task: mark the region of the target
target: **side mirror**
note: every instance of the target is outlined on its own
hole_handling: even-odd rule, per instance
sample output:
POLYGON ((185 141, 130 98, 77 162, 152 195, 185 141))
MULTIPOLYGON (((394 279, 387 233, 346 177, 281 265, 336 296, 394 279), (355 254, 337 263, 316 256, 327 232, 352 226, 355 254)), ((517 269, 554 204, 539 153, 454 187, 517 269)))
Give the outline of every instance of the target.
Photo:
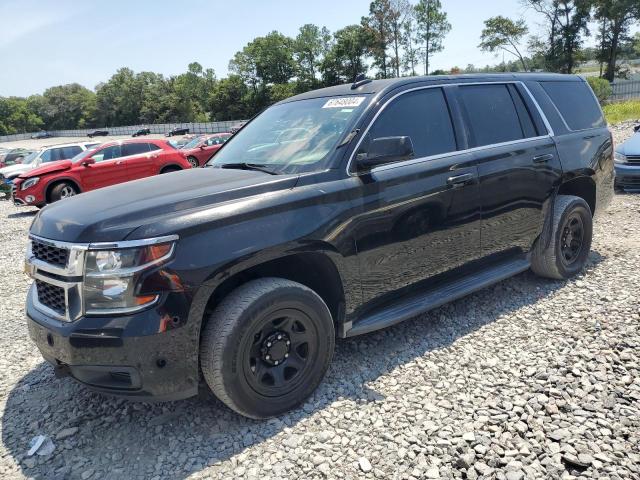
POLYGON ((96 163, 95 159, 93 158, 87 158, 89 159, 85 159, 82 163, 82 165, 86 167, 92 165, 96 163))
POLYGON ((201 144, 199 148, 202 150, 204 150, 207 145, 205 144, 201 144))
POLYGON ((414 156, 414 151, 412 142, 410 136, 397 136, 393 137, 382 137, 373 139, 369 145, 367 152, 357 154, 356 161, 358 170, 369 170, 377 166, 395 161, 407 159, 414 156))

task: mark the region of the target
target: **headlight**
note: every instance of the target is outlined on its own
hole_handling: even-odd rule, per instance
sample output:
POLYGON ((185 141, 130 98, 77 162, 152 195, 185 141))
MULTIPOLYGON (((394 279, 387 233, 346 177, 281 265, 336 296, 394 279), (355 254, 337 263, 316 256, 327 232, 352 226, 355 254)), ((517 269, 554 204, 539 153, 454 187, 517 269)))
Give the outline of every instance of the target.
POLYGON ((40 178, 38 177, 32 177, 34 178, 29 178, 22 182, 21 186, 21 190, 25 190, 35 185, 39 182, 40 178))
POLYGON ((627 158, 624 154, 617 152, 615 152, 614 155, 614 162, 617 163, 627 163, 627 158))
POLYGON ((146 307, 156 302, 158 295, 139 295, 137 288, 142 273, 150 268, 166 262, 172 257, 175 242, 169 242, 160 244, 131 248, 104 250, 89 250, 86 255, 83 294, 86 314, 123 313, 132 312, 146 307))

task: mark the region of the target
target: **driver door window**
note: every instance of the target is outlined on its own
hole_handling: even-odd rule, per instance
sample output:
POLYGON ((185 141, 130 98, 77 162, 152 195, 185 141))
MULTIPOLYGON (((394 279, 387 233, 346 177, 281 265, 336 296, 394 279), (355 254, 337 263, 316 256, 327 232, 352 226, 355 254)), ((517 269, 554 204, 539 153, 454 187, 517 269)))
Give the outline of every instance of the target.
POLYGON ((358 154, 366 154, 369 146, 372 141, 378 138, 408 136, 411 140, 416 158, 426 157, 456 151, 456 141, 450 113, 442 88, 429 88, 403 94, 394 100, 384 108, 367 134, 358 154))
POLYGON ((121 149, 120 145, 112 145, 96 152, 92 157, 97 163, 104 161, 115 159, 121 157, 121 149))

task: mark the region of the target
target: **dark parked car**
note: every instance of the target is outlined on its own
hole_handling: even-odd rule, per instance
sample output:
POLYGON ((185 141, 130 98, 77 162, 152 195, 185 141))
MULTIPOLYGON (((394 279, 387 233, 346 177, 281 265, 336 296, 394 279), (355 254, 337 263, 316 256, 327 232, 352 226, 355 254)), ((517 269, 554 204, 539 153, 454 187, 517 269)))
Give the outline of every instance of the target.
POLYGON ((151 133, 149 128, 138 129, 134 134, 133 132, 132 137, 135 137, 148 135, 151 133))
POLYGON ((165 134, 165 136, 169 136, 168 137, 172 136, 181 135, 185 135, 189 133, 189 128, 184 128, 176 127, 165 134))
POLYGON ((635 192, 640 192, 640 124, 634 127, 634 135, 625 142, 616 147, 615 158, 615 174, 616 172, 615 186, 616 190, 620 191, 635 192))
POLYGON ((404 78, 361 82, 304 93, 269 107, 226 142, 204 168, 164 175, 87 193, 44 208, 33 220, 25 265, 35 280, 28 295, 26 310, 30 336, 59 375, 67 374, 96 390, 142 399, 176 400, 196 394, 201 373, 214 394, 233 410, 255 419, 277 415, 300 404, 319 385, 331 361, 336 337, 350 337, 387 327, 529 269, 546 278, 566 279, 581 271, 591 250, 592 217, 605 209, 613 193, 613 142, 591 88, 580 77, 546 74, 511 74, 404 78))
POLYGON ((88 134, 88 137, 91 138, 99 136, 108 136, 109 134, 109 132, 104 130, 96 130, 88 134))
POLYGON ((41 131, 31 136, 32 139, 43 139, 52 138, 52 134, 48 132, 44 131, 41 131))

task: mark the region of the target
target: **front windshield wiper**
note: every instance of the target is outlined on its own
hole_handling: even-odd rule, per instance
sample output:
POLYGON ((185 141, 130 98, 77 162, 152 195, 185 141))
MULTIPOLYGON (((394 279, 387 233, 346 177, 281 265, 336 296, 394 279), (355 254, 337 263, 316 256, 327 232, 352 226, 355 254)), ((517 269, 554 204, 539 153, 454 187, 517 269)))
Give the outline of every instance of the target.
POLYGON ((265 167, 264 165, 251 163, 241 162, 243 163, 233 163, 221 164, 217 167, 227 169, 236 169, 249 170, 260 171, 272 175, 278 175, 278 173, 265 167))

